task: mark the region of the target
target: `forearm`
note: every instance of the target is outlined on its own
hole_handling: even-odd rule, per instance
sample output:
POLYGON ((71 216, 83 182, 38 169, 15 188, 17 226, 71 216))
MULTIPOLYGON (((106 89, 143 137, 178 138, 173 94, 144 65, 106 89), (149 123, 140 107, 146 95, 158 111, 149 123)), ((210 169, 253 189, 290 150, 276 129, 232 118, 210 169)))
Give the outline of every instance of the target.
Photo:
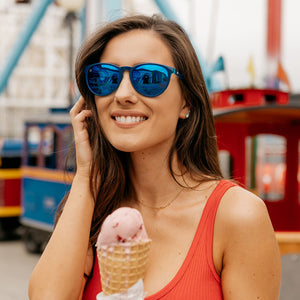
POLYGON ((75 175, 69 196, 57 225, 47 246, 32 274, 29 286, 29 293, 30 299, 74 299, 78 298, 80 292, 84 270, 88 247, 91 222, 94 208, 94 203, 89 188, 89 183, 88 178, 80 178, 75 175))

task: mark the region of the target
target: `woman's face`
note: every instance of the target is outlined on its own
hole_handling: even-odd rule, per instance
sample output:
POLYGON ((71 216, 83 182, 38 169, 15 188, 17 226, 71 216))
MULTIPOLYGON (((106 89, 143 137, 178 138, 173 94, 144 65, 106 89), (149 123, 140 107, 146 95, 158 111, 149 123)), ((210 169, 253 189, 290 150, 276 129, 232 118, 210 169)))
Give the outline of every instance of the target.
MULTIPOLYGON (((122 80, 117 90, 112 94, 105 96, 95 96, 96 105, 101 126, 109 142, 118 150, 128 152, 134 152, 158 149, 157 147, 166 147, 167 151, 169 150, 175 137, 176 127, 179 118, 183 119, 188 111, 179 84, 179 78, 172 73, 169 85, 165 91, 159 96, 150 98, 139 94, 133 87, 130 80, 128 71, 124 71, 122 80)), ((133 66, 143 63, 156 63, 165 65, 175 67, 170 51, 166 45, 154 32, 146 30, 134 30, 122 34, 109 41, 101 57, 100 62, 113 64, 119 66, 133 66)))

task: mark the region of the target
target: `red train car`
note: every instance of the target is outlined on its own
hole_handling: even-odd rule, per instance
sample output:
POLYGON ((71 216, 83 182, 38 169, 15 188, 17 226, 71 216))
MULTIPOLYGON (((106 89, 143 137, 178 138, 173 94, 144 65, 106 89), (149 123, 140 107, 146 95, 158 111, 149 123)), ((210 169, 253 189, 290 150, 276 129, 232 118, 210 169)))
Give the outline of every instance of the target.
POLYGON ((228 90, 217 92, 211 95, 211 99, 214 113, 218 144, 220 152, 220 159, 223 172, 226 176, 234 179, 261 197, 265 202, 280 244, 282 252, 300 251, 300 206, 300 191, 299 187, 300 177, 299 159, 300 153, 300 103, 291 100, 289 94, 276 90, 250 89, 241 89, 237 90, 228 90))

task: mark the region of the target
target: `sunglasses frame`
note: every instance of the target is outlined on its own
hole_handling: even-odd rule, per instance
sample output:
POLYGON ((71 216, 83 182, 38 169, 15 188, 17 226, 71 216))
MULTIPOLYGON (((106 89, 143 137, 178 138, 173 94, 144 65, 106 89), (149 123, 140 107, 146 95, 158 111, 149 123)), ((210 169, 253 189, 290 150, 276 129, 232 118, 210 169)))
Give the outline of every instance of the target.
POLYGON ((91 64, 89 65, 84 68, 85 76, 85 80, 88 88, 92 94, 99 96, 106 96, 111 94, 117 90, 123 78, 123 75, 124 71, 129 71, 130 80, 133 87, 138 93, 146 97, 155 97, 161 95, 167 88, 169 84, 170 80, 172 74, 174 74, 180 78, 181 79, 183 79, 183 75, 178 72, 175 68, 168 66, 160 64, 154 63, 146 63, 138 64, 134 66, 130 67, 131 66, 124 66, 120 67, 116 65, 107 63, 102 63, 98 62, 98 63, 91 64), (162 67, 167 71, 168 75, 168 80, 166 86, 163 90, 152 95, 147 95, 142 93, 138 90, 133 81, 133 72, 135 69, 145 65, 150 65, 162 67), (90 86, 88 78, 88 73, 91 68, 95 66, 112 66, 117 69, 120 75, 118 84, 116 86, 115 90, 114 90, 109 93, 101 94, 101 95, 94 92, 90 86))

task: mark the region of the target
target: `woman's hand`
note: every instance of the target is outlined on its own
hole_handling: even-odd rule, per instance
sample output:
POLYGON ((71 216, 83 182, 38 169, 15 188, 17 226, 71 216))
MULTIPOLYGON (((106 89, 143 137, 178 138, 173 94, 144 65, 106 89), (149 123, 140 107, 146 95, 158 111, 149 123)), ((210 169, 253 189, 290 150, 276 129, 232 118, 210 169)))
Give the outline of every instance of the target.
POLYGON ((86 119, 92 117, 92 111, 85 109, 85 102, 83 97, 81 96, 70 111, 70 115, 74 133, 75 144, 76 150, 77 174, 88 177, 90 176, 90 170, 92 155, 92 153, 89 141, 89 137, 88 132, 86 126, 86 119))

